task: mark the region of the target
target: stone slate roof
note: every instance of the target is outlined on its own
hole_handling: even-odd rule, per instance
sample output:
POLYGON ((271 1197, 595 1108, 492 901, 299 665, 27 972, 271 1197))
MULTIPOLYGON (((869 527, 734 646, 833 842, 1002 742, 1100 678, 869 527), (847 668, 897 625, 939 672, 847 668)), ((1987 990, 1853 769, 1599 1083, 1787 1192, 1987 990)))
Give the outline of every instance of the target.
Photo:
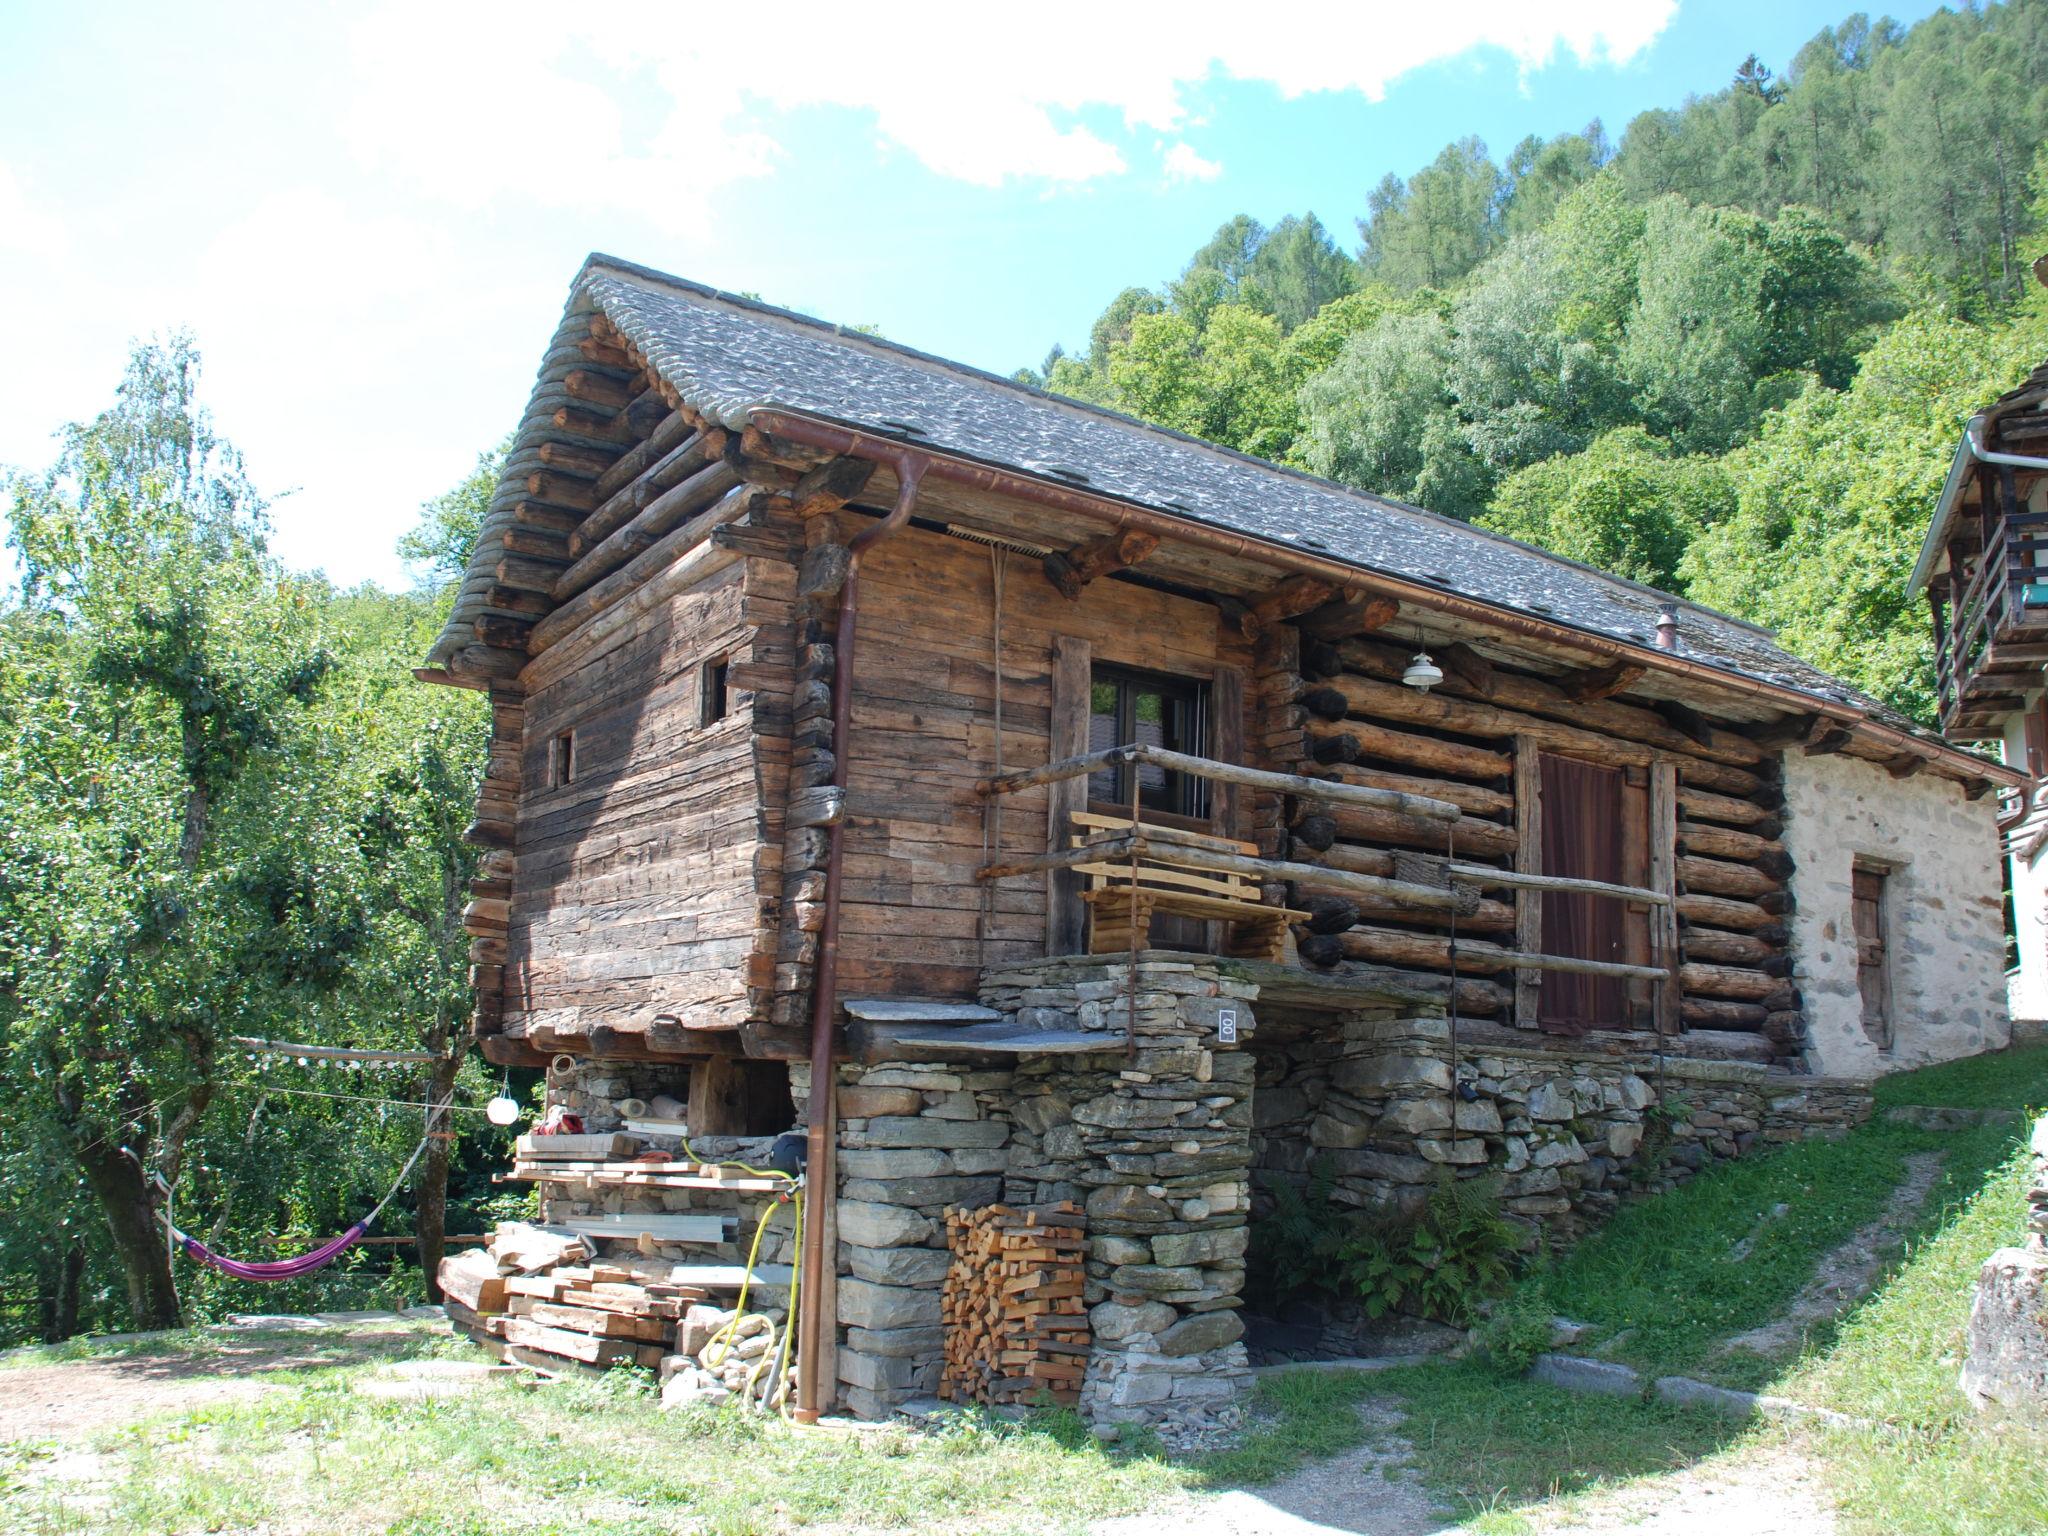
POLYGON ((602 309, 691 407, 733 429, 767 408, 819 418, 1124 500, 1164 513, 1441 589, 1512 612, 1642 645, 1652 644, 1658 610, 1670 606, 1678 616, 1681 655, 1720 670, 1847 704, 1903 729, 1909 722, 1862 692, 1787 653, 1760 627, 1414 506, 1367 494, 971 368, 601 255, 592 255, 579 274, 491 509, 458 610, 430 659, 440 665, 465 641, 467 621, 498 557, 495 538, 542 441, 562 438, 548 417, 568 399, 560 380, 582 360, 576 350, 592 311, 602 309))

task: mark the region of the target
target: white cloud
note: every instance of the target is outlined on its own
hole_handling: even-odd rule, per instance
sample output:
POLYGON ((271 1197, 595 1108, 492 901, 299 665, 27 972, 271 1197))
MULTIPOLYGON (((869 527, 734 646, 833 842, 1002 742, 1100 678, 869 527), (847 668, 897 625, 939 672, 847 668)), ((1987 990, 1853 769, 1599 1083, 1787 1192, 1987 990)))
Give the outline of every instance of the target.
MULTIPOLYGON (((1676 0, 1474 0, 1448 11, 1351 0, 1300 6, 1286 27, 1245 27, 1238 9, 1215 0, 1172 6, 1048 0, 1021 26, 1015 12, 926 0, 852 11, 839 0, 792 0, 778 11, 770 39, 658 0, 619 0, 583 13, 529 0, 464 0, 436 6, 401 0, 371 13, 355 35, 359 84, 349 130, 360 153, 466 207, 512 193, 551 207, 635 206, 675 230, 701 231, 716 188, 770 172, 780 156, 775 116, 803 108, 834 107, 870 113, 880 136, 941 176, 984 187, 1019 178, 1071 185, 1127 170, 1110 123, 1171 134, 1188 124, 1187 87, 1216 76, 1270 84, 1284 96, 1347 91, 1378 100, 1396 78, 1484 46, 1505 51, 1526 72, 1569 55, 1584 64, 1626 63, 1657 37, 1676 10, 1676 0)), ((1209 164, 1182 144, 1172 155, 1188 176, 1207 177, 1209 164)))
POLYGON ((1223 166, 1218 162, 1205 158, 1185 142, 1176 142, 1167 151, 1163 159, 1163 169, 1169 182, 1213 181, 1222 174, 1223 166))
POLYGON ((67 242, 66 232, 60 221, 34 204, 9 165, 0 161, 0 249, 47 257, 61 255, 67 242))

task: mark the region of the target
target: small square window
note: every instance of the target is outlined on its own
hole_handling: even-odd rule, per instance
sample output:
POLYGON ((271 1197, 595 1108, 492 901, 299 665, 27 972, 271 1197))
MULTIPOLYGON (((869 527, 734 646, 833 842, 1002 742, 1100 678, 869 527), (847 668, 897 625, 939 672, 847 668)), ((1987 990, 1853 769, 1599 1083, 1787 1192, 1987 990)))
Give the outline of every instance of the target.
POLYGON ((553 787, 565 786, 572 782, 575 769, 574 730, 558 734, 552 741, 550 759, 550 782, 553 787))
POLYGON ((708 726, 726 718, 730 707, 729 670, 729 657, 719 657, 703 663, 701 675, 700 725, 708 726))

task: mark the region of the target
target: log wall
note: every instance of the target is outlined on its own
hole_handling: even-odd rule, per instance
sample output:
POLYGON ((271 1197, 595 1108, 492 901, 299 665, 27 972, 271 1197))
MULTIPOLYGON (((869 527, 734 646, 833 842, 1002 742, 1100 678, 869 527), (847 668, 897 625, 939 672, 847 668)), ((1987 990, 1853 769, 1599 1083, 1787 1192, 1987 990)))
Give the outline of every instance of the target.
MULTIPOLYGON (((996 772, 992 654, 993 579, 990 548, 914 527, 877 546, 864 560, 852 727, 840 970, 843 996, 973 997, 982 966, 1038 958, 1046 943, 1047 883, 1023 878, 995 882, 992 914, 982 929, 983 804, 974 784, 996 772)), ((1094 664, 1114 664, 1215 681, 1223 670, 1249 668, 1251 647, 1206 603, 1113 579, 1092 581, 1071 601, 1044 577, 1036 558, 1011 552, 1006 557, 1003 614, 1003 767, 1013 769, 1045 763, 1050 752, 1055 640, 1081 643, 1094 664)), ((1001 851, 1024 857, 1045 851, 1048 839, 1047 789, 1003 797, 1001 851)), ((851 514, 839 514, 850 537, 851 514)))
POLYGON ((527 698, 521 751, 517 873, 511 902, 505 1021, 512 1035, 585 1037, 601 1025, 640 1031, 664 1017, 686 1029, 735 1028, 749 1013, 745 979, 759 933, 756 864, 768 845, 752 696, 730 688, 724 718, 704 723, 705 668, 718 659, 743 663, 751 654, 747 570, 737 561, 681 592, 527 698), (556 741, 573 732, 573 775, 567 784, 554 783, 556 741))
MULTIPOLYGON (((1548 679, 1512 672, 1451 648, 1444 683, 1426 695, 1399 685, 1408 649, 1361 636, 1301 647, 1301 674, 1290 678, 1282 655, 1263 679, 1265 744, 1276 760, 1298 746, 1302 772, 1451 799, 1467 814, 1454 828, 1387 813, 1331 812, 1307 803, 1277 807, 1261 824, 1262 843, 1271 853, 1336 869, 1384 875, 1415 855, 1454 855, 1459 864, 1508 870, 1536 868, 1535 753, 1554 752, 1625 770, 1637 815, 1623 827, 1636 882, 1675 894, 1669 914, 1640 905, 1631 921, 1629 961, 1649 964, 1657 938, 1676 943, 1681 964, 1676 992, 1660 999, 1654 983, 1632 983, 1626 1017, 1596 1022, 1601 1028, 1715 1031, 1714 1052, 1766 1059, 1796 1055, 1805 1036, 1786 948, 1792 862, 1779 838, 1781 798, 1777 755, 1715 721, 1598 693, 1605 680, 1548 679)), ((1365 903, 1305 881, 1284 894, 1290 904, 1315 913, 1300 943, 1304 961, 1327 968, 1366 963, 1443 973, 1451 968, 1451 926, 1438 914, 1365 903)), ((1543 951, 1537 892, 1482 886, 1457 921, 1461 1013, 1534 1029, 1540 978, 1500 962, 1503 950, 1543 951)))

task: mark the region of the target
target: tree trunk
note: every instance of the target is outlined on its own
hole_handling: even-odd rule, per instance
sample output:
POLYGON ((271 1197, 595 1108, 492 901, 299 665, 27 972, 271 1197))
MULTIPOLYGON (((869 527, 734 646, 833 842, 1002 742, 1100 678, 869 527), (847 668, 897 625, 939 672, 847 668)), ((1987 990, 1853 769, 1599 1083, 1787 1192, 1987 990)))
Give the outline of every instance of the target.
POLYGON ((182 1325, 183 1317, 165 1235, 154 1214, 149 1189, 140 1167, 107 1137, 77 1149, 75 1156, 104 1213, 127 1286, 132 1321, 137 1330, 173 1329, 182 1325))
MULTIPOLYGON (((454 1140, 443 1138, 429 1141, 419 1164, 416 1188, 416 1248, 425 1282, 428 1303, 437 1305, 443 1299, 437 1275, 445 1250, 447 1193, 454 1140)), ((459 1049, 437 1061, 429 1072, 427 1102, 440 1103, 450 1098, 462 1056, 459 1049)), ((438 1128, 445 1130, 451 1127, 444 1120, 438 1128)))
POLYGON ((48 1256, 50 1261, 39 1267, 38 1307, 40 1335, 44 1343, 59 1343, 78 1332, 78 1318, 86 1255, 83 1241, 75 1237, 48 1256))

